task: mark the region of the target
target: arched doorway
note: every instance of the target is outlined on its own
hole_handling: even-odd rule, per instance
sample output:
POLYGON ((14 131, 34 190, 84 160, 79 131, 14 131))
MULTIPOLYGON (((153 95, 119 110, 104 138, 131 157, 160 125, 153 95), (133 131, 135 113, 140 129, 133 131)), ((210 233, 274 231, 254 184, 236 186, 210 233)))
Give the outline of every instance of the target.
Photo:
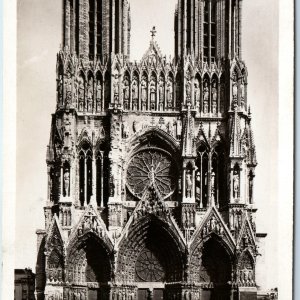
POLYGON ((212 238, 203 244, 202 251, 200 266, 199 271, 199 281, 205 284, 202 286, 206 287, 202 290, 202 295, 201 300, 230 300, 230 288, 228 283, 231 281, 231 262, 230 257, 225 249, 220 242, 213 238, 212 238))
POLYGON ((175 237, 171 230, 169 225, 154 215, 149 215, 139 220, 129 231, 128 235, 121 243, 118 260, 117 281, 122 282, 126 281, 136 285, 138 289, 137 296, 137 300, 148 300, 150 296, 151 299, 158 300, 164 299, 164 288, 165 283, 174 282, 178 282, 183 280, 183 248, 181 244, 175 237))
POLYGON ((100 239, 93 234, 89 233, 84 236, 70 252, 68 262, 68 282, 71 283, 70 293, 76 293, 79 287, 85 288, 85 299, 90 300, 102 300, 109 299, 108 286, 108 282, 111 281, 111 265, 109 251, 108 249, 100 239), (76 289, 72 289, 72 287, 76 287, 76 289))

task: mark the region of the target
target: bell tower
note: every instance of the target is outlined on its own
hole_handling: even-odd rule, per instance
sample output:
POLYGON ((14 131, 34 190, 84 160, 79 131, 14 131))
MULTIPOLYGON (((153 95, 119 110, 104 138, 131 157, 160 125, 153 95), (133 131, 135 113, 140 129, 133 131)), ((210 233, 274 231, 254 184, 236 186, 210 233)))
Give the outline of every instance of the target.
POLYGON ((241 58, 242 49, 241 36, 242 0, 179 0, 176 8, 175 17, 175 56, 178 58, 189 54, 193 56, 197 59, 202 59, 208 62, 223 59, 231 59, 237 56, 241 58))
POLYGON ((80 58, 87 58, 91 59, 108 57, 112 54, 121 54, 129 56, 130 52, 130 8, 127 0, 118 0, 114 1, 104 0, 63 0, 63 48, 68 49, 70 53, 75 54, 80 58))

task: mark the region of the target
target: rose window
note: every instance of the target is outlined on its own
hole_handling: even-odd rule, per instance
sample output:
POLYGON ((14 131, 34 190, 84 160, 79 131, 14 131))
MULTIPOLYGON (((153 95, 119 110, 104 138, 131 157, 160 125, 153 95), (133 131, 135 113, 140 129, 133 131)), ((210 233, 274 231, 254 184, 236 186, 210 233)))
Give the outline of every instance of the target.
POLYGON ((160 150, 154 149, 150 149, 148 150, 143 150, 137 153, 131 160, 128 167, 127 172, 127 186, 131 193, 137 197, 141 198, 149 186, 153 184, 157 188, 161 195, 164 199, 170 196, 174 191, 176 186, 175 182, 176 178, 176 167, 174 163, 169 154, 160 150))
POLYGON ((149 282, 153 282, 162 281, 164 277, 164 270, 161 264, 157 258, 150 250, 146 249, 144 249, 139 256, 136 263, 136 273, 139 279, 143 281, 149 282))

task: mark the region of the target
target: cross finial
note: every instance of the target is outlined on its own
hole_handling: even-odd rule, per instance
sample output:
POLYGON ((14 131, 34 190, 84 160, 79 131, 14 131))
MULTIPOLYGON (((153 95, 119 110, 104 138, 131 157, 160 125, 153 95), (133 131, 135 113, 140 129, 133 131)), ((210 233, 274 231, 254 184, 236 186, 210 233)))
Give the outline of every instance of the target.
POLYGON ((154 25, 151 31, 150 30, 152 39, 153 40, 157 32, 155 27, 154 25))

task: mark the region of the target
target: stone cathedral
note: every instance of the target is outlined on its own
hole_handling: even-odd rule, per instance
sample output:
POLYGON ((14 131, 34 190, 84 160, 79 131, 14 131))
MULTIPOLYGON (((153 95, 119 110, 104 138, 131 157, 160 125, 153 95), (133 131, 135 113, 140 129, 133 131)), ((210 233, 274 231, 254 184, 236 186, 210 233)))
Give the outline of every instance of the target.
POLYGON ((38 245, 36 294, 37 300, 141 300, 159 299, 190 300, 257 300, 256 262, 259 254, 257 243, 265 236, 256 232, 255 218, 256 208, 253 195, 256 162, 256 153, 251 123, 251 114, 247 97, 247 69, 242 57, 242 0, 178 0, 174 13, 175 50, 174 57, 167 58, 161 51, 155 39, 155 26, 149 35, 150 44, 139 62, 130 60, 130 33, 131 27, 130 6, 127 0, 64 0, 62 46, 58 53, 56 71, 57 89, 56 109, 52 119, 49 144, 47 150, 48 197, 44 209, 46 229, 37 231, 38 245))

